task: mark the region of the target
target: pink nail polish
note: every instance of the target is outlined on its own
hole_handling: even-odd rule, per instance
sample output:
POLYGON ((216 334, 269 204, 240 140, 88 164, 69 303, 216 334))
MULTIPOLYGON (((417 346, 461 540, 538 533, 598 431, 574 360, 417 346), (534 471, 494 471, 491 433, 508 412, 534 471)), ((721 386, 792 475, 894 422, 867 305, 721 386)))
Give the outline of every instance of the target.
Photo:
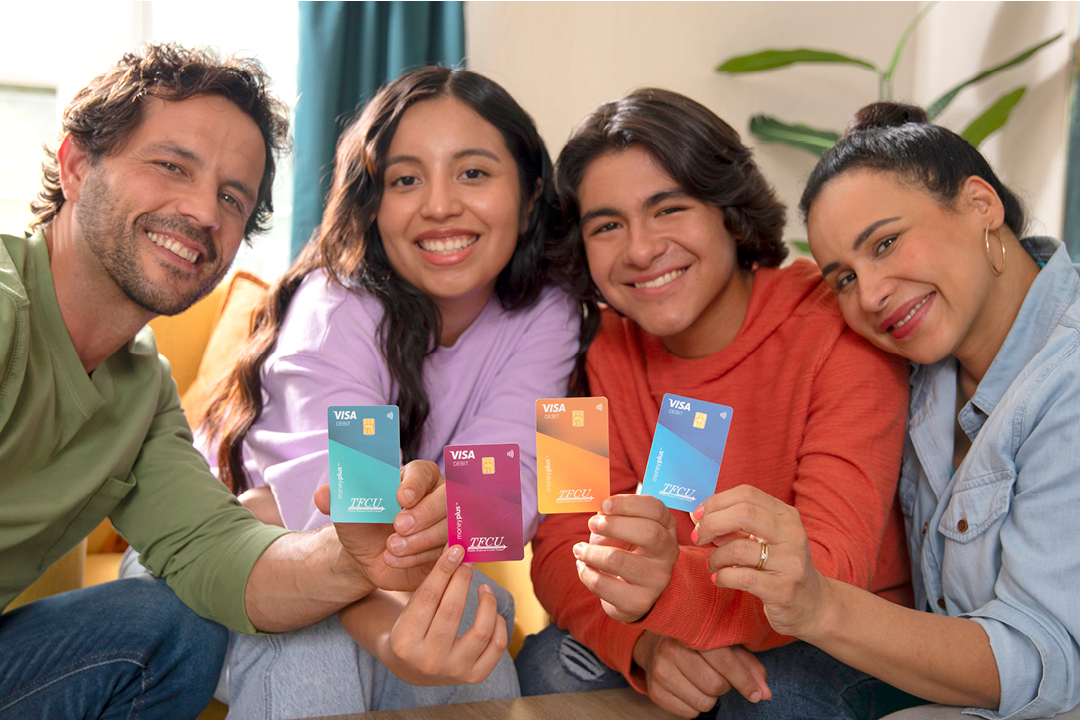
POLYGON ((717 577, 717 573, 714 572, 711 576, 711 579, 714 584, 716 583, 717 577))
POLYGON ((695 527, 691 534, 691 540, 696 544, 699 540, 698 529, 696 528, 695 527))

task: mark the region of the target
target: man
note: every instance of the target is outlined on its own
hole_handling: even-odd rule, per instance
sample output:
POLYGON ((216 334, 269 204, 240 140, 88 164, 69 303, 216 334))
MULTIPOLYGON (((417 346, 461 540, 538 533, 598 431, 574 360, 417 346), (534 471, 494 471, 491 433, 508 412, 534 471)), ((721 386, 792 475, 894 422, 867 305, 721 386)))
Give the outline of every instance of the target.
MULTIPOLYGON (((755 597, 715 587, 690 513, 670 510, 654 497, 633 494, 648 464, 652 436, 665 392, 727 405, 734 409, 716 490, 752 484, 799 508, 819 569, 896 601, 911 601, 902 525, 895 499, 907 398, 906 369, 848 331, 815 266, 803 260, 779 270, 787 251, 783 243, 784 210, 734 130, 706 108, 676 93, 649 88, 602 106, 580 123, 559 157, 557 184, 580 248, 579 271, 590 275, 597 293, 609 304, 586 362, 591 391, 609 400, 611 491, 599 514, 551 515, 542 523, 534 541, 533 582, 555 625, 528 639, 516 659, 523 695, 632 685, 666 709, 688 718, 709 711, 725 718, 870 717, 886 706, 876 693, 881 684, 836 662, 815 648, 774 634, 755 597)), ((746 562, 768 572, 767 550, 746 562)))
MULTIPOLYGON (((209 292, 225 274, 242 240, 261 230, 270 214, 275 155, 286 144, 286 109, 267 92, 267 78, 258 63, 165 45, 130 54, 80 92, 64 112, 62 143, 46 163, 33 236, 0 238, 0 608, 108 515, 156 577, 119 581, 38 601, 0 616, 0 717, 195 717, 208 701, 220 670, 227 632, 209 618, 241 632, 276 632, 305 627, 375 589, 416 589, 446 542, 445 508, 435 465, 414 464, 404 469, 400 495, 411 530, 395 556, 386 549, 392 528, 382 525, 329 526, 314 534, 293 534, 257 522, 211 474, 194 447, 166 361, 158 356, 147 322, 156 315, 178 313, 209 292)), ((434 606, 457 565, 445 556, 425 582, 435 583, 434 606)), ((328 492, 322 488, 315 501, 328 512, 328 492)))

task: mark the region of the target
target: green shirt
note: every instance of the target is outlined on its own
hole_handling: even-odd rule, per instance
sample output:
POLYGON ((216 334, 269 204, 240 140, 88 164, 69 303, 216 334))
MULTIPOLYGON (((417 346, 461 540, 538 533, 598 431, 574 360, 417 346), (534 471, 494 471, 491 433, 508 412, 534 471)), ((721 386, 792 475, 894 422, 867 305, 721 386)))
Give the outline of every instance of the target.
POLYGON ((0 235, 0 581, 0 609, 107 517, 140 554, 140 562, 157 576, 164 577, 183 602, 202 615, 241 632, 255 632, 244 610, 245 583, 259 555, 285 530, 259 523, 210 472, 204 458, 196 451, 167 361, 158 354, 152 332, 148 327, 88 375, 70 339, 57 302, 44 235, 40 232, 26 239, 0 235))

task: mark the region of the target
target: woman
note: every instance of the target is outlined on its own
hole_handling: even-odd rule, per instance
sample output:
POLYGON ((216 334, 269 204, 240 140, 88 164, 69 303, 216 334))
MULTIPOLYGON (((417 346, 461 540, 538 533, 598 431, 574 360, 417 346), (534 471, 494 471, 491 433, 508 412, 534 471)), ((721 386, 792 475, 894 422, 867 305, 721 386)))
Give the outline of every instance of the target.
MULTIPOLYGON (((926 700, 952 706, 968 706, 984 717, 1041 718, 1072 709, 1080 699, 1080 610, 1074 589, 1080 565, 1067 531, 1080 507, 1076 423, 1080 399, 1080 280, 1062 244, 1046 238, 1025 238, 1022 206, 972 146, 950 131, 929 124, 920 108, 882 102, 860 110, 847 133, 816 167, 801 200, 811 247, 850 327, 881 348, 913 361, 910 415, 900 492, 913 568, 916 611, 886 603, 859 589, 823 578, 814 567, 799 516, 781 502, 745 487, 712 496, 696 512, 700 543, 716 543, 709 562, 716 584, 758 595, 775 630, 811 642, 837 658, 926 700)), ((957 708, 905 710, 904 717, 960 717, 957 708)))
MULTIPOLYGON (((445 444, 516 441, 522 448, 522 501, 526 543, 538 527, 532 413, 536 398, 565 395, 578 350, 579 312, 567 294, 552 285, 551 255, 557 250, 550 160, 530 118, 498 84, 469 71, 430 67, 407 74, 381 90, 339 140, 332 188, 321 228, 257 313, 253 336, 204 423, 223 479, 259 516, 295 529, 312 529, 329 521, 312 503, 313 492, 328 481, 326 410, 329 405, 399 405, 403 459, 440 462, 445 444)), ((275 716, 330 714, 480 699, 518 694, 501 622, 488 611, 494 602, 475 574, 465 615, 476 613, 468 652, 453 649, 454 631, 435 639, 441 618, 410 611, 405 598, 377 591, 324 623, 283 639, 236 637, 230 659, 230 706, 238 715, 260 715, 272 707, 275 716), (453 685, 482 681, 494 667, 494 674, 475 692, 461 686, 423 692, 412 685, 453 685), (368 652, 358 651, 341 626, 368 652)), ((401 556, 417 541, 440 545, 446 542, 445 497, 441 488, 429 499, 442 506, 438 524, 417 533, 416 499, 405 498, 389 545, 401 556)), ((462 567, 441 610, 460 618, 471 570, 462 567)), ((497 586, 507 623, 512 623, 512 600, 497 586)))

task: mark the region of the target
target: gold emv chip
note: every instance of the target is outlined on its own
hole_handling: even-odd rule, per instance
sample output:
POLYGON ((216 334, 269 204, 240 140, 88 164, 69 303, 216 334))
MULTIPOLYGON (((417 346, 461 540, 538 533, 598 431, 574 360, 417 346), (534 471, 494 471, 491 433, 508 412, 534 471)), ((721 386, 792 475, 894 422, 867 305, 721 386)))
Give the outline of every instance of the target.
POLYGON ((707 413, 697 412, 694 419, 693 423, 693 427, 696 428, 701 429, 705 428, 707 417, 707 413))
POLYGON ((584 410, 572 410, 572 427, 584 427, 584 410))
POLYGON ((375 435, 375 427, 374 418, 363 418, 363 435, 375 435))
POLYGON ((494 457, 482 457, 482 474, 494 474, 495 472, 494 457))

